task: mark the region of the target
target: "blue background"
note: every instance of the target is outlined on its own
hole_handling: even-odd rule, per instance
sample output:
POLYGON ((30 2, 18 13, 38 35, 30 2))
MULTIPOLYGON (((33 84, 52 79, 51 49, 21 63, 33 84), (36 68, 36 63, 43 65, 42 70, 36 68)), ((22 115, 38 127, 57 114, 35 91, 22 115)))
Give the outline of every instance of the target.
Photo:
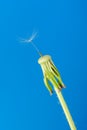
POLYGON ((31 35, 33 31, 37 31, 38 35, 34 41, 34 42, 39 48, 42 53, 51 55, 54 62, 61 74, 62 78, 67 88, 62 90, 64 96, 74 120, 78 130, 87 130, 87 4, 86 0, 60 0, 62 1, 54 0, 43 0, 45 1, 37 0, 5 0, 1 0, 0 3, 0 130, 62 130, 68 130, 70 129, 64 114, 55 93, 51 96, 45 87, 43 82, 43 78, 42 71, 37 61, 39 57, 34 48, 29 44, 25 44, 20 42, 20 38, 27 38, 31 35))

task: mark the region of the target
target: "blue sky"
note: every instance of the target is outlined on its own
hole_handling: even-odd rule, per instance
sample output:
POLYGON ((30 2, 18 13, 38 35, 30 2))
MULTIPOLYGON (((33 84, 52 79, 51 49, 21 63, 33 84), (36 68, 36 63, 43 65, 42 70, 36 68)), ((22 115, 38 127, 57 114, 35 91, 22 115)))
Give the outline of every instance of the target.
POLYGON ((36 52, 34 48, 29 44, 25 44, 20 42, 20 38, 28 38, 34 31, 38 32, 38 35, 34 41, 36 45, 44 55, 47 54, 51 55, 52 59, 59 70, 61 74, 63 81, 66 85, 66 89, 63 89, 62 92, 67 103, 76 125, 78 130, 87 130, 87 124, 86 122, 87 118, 87 71, 87 4, 86 0, 72 0, 74 1, 64 0, 60 1, 56 0, 53 1, 47 0, 42 1, 38 0, 17 0, 13 1, 9 0, 1 0, 0 3, 0 130, 50 130, 68 130, 70 129, 67 122, 64 114, 55 93, 51 97, 43 82, 43 77, 41 69, 38 63, 39 56, 36 52))

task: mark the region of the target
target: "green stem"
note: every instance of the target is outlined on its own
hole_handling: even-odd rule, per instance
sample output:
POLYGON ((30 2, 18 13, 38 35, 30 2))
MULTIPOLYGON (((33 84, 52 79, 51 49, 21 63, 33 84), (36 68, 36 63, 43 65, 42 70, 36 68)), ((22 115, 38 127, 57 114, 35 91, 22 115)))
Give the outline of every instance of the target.
POLYGON ((56 93, 61 105, 66 116, 66 118, 70 126, 71 130, 76 130, 76 127, 73 120, 68 108, 68 107, 65 101, 61 92, 60 93, 56 87, 54 87, 56 93))

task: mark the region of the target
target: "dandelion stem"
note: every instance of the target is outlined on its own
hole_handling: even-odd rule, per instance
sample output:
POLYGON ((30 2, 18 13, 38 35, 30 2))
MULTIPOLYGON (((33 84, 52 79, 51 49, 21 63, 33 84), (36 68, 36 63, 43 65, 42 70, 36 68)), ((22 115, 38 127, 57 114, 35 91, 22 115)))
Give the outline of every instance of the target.
POLYGON ((62 107, 65 114, 67 120, 70 126, 71 130, 76 130, 76 126, 75 126, 74 122, 70 113, 67 105, 61 92, 60 93, 56 87, 54 87, 56 93, 62 107))

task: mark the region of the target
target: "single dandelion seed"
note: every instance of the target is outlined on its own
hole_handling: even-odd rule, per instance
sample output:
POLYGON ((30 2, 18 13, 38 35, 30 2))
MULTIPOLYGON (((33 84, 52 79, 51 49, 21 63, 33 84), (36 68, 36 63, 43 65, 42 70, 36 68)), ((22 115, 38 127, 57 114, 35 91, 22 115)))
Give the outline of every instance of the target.
POLYGON ((51 56, 47 55, 42 56, 42 55, 39 50, 33 42, 33 40, 36 36, 36 32, 35 34, 31 36, 28 40, 25 40, 25 42, 30 43, 32 43, 33 47, 35 48, 37 52, 40 56, 39 60, 38 61, 38 62, 41 66, 43 74, 44 80, 43 78, 44 82, 44 83, 46 87, 50 93, 51 96, 53 94, 53 90, 49 83, 51 83, 53 86, 54 90, 56 93, 62 107, 65 114, 67 120, 71 129, 72 130, 76 130, 76 127, 73 120, 68 108, 68 107, 65 101, 61 91, 63 87, 64 89, 65 87, 65 86, 61 78, 60 74, 58 70, 54 64, 52 60, 51 56))
POLYGON ((37 35, 37 32, 36 32, 31 35, 32 36, 27 39, 22 39, 21 42, 27 43, 31 43, 32 45, 39 55, 40 56, 42 56, 42 54, 39 50, 37 46, 33 43, 33 41, 37 35))

